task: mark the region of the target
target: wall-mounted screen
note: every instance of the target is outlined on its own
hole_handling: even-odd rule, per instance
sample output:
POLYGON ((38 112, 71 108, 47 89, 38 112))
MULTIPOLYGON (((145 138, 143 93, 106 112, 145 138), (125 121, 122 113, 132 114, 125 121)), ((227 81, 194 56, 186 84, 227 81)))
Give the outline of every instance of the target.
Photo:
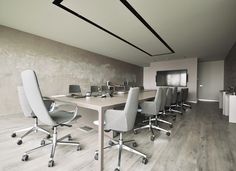
POLYGON ((187 86, 188 76, 186 68, 185 70, 173 70, 161 71, 157 71, 156 74, 156 85, 159 86, 170 86, 185 87, 187 86))

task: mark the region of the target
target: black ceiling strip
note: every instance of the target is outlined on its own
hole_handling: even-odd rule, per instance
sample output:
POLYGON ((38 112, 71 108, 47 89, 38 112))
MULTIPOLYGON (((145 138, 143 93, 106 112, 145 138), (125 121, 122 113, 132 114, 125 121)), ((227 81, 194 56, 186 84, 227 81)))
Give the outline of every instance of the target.
POLYGON ((126 43, 141 51, 150 56, 152 56, 151 54, 147 52, 133 44, 124 39, 108 30, 97 24, 88 19, 81 15, 66 7, 62 5, 61 6, 61 2, 64 0, 54 0, 53 3, 54 4, 65 10, 70 13, 89 23, 98 28, 113 36, 126 43))
POLYGON ((59 4, 64 0, 54 0, 53 3, 54 4, 58 5, 59 4))
POLYGON ((153 57, 157 56, 161 56, 165 55, 174 54, 171 52, 167 52, 169 53, 165 53, 152 55, 153 57))
MULTIPOLYGON (((147 23, 144 19, 127 1, 128 0, 120 0, 136 17, 152 32, 168 49, 173 53, 175 53, 175 51, 162 39, 160 35, 158 35, 156 31, 147 23)), ((153 54, 152 56, 154 56, 153 54)))

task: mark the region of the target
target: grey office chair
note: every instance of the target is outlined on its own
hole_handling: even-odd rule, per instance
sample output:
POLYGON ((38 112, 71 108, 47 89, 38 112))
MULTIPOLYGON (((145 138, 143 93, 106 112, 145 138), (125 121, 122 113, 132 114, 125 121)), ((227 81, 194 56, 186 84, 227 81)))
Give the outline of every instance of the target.
POLYGON ((108 86, 104 85, 102 85, 101 88, 102 94, 110 93, 109 92, 108 86))
POLYGON ((74 142, 64 141, 64 139, 69 138, 67 139, 71 140, 71 135, 69 134, 58 139, 57 136, 57 130, 58 126, 64 126, 71 127, 71 125, 68 125, 70 122, 77 118, 78 113, 78 109, 76 105, 68 104, 64 104, 57 106, 57 109, 49 113, 44 104, 39 86, 35 72, 32 70, 26 70, 21 73, 21 74, 23 85, 26 97, 31 108, 34 113, 41 122, 53 128, 53 136, 49 143, 45 143, 45 140, 42 141, 40 146, 25 152, 22 158, 22 161, 27 161, 29 157, 28 154, 36 150, 46 146, 50 144, 52 145, 50 159, 48 164, 49 168, 54 166, 54 156, 57 144, 58 145, 70 145, 77 146, 77 150, 81 149, 80 145, 78 142, 74 142), (68 106, 72 106, 74 108, 75 108, 74 112, 68 112, 64 110, 60 110, 60 108, 64 108, 68 106))
POLYGON ((176 114, 172 113, 173 111, 173 109, 171 107, 172 102, 173 90, 171 87, 168 87, 166 93, 166 101, 165 108, 165 112, 168 112, 164 114, 167 116, 172 116, 174 121, 175 119, 176 121, 176 114))
POLYGON ((191 110, 191 105, 187 103, 188 94, 189 90, 188 88, 183 88, 181 89, 182 99, 182 106, 185 107, 190 108, 191 110))
MULTIPOLYGON (((159 113, 162 102, 162 101, 164 94, 164 90, 163 88, 159 88, 156 93, 154 101, 146 101, 140 104, 142 111, 141 109, 141 113, 147 115, 149 118, 148 123, 149 121, 149 124, 138 128, 134 129, 134 133, 136 134, 138 130, 144 129, 148 128, 152 133, 151 138, 150 136, 151 141, 154 141, 155 137, 155 135, 153 129, 166 132, 166 135, 170 136, 171 132, 172 131, 164 129, 159 127, 158 125, 156 126, 152 124, 152 120, 153 121, 168 123, 168 124, 170 123, 166 121, 159 118, 157 118, 157 116, 159 113), (151 117, 155 116, 154 117, 154 118, 151 117)), ((172 126, 172 124, 170 122, 171 128, 172 126)), ((144 122, 146 122, 145 120, 144 122)))
POLYGON ((169 108, 169 111, 172 112, 178 113, 182 115, 183 113, 183 112, 176 109, 181 106, 179 106, 177 100, 178 94, 177 87, 172 87, 172 95, 171 104, 169 108))
POLYGON ((165 109, 167 97, 166 95, 167 93, 167 88, 165 87, 160 88, 162 89, 163 97, 162 95, 160 107, 160 112, 159 113, 164 115, 165 113, 166 115, 166 110, 165 109))
MULTIPOLYGON (((125 145, 124 143, 130 143, 132 142, 133 147, 137 147, 137 143, 133 140, 127 141, 123 141, 123 133, 129 131, 133 129, 136 117, 138 105, 139 87, 134 87, 136 88, 131 88, 129 91, 128 96, 124 110, 107 110, 105 113, 104 118, 105 116, 104 123, 105 121, 104 129, 107 130, 111 130, 119 132, 119 139, 118 141, 112 140, 110 140, 109 145, 111 146, 105 147, 105 149, 109 147, 114 146, 118 147, 119 151, 118 160, 118 166, 115 170, 115 171, 119 171, 120 169, 121 155, 122 149, 126 150, 139 155, 143 157, 142 159, 142 163, 147 164, 148 160, 146 155, 132 148, 125 145)), ((98 158, 98 153, 96 150, 94 158, 97 160, 98 158)))
MULTIPOLYGON (((12 137, 16 137, 17 133, 26 131, 20 138, 17 142, 18 145, 21 145, 23 142, 23 138, 33 132, 37 132, 39 131, 47 134, 47 137, 45 138, 50 138, 50 132, 42 128, 38 125, 38 119, 33 112, 26 98, 24 90, 22 86, 18 86, 17 88, 19 101, 20 103, 21 108, 23 113, 26 118, 33 118, 34 120, 34 125, 28 128, 23 129, 13 132, 12 137)), ((54 106, 54 101, 50 100, 44 100, 44 103, 47 108, 47 110, 51 110, 54 106)))

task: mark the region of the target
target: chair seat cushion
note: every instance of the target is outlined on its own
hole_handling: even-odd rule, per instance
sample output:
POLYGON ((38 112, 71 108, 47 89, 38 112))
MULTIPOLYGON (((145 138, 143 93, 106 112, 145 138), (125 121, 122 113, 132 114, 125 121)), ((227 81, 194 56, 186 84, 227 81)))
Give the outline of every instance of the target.
POLYGON ((66 111, 60 110, 59 111, 55 111, 50 113, 51 118, 58 124, 61 124, 66 122, 72 119, 74 115, 74 114, 75 113, 66 111))

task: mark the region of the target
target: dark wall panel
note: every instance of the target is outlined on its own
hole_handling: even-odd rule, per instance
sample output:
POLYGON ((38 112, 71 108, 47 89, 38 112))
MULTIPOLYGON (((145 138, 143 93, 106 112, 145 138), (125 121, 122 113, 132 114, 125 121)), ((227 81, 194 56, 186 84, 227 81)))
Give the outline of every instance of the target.
POLYGON ((235 43, 229 52, 230 53, 226 56, 224 66, 225 64, 224 69, 224 89, 226 89, 230 86, 232 86, 236 87, 236 43, 235 43))

